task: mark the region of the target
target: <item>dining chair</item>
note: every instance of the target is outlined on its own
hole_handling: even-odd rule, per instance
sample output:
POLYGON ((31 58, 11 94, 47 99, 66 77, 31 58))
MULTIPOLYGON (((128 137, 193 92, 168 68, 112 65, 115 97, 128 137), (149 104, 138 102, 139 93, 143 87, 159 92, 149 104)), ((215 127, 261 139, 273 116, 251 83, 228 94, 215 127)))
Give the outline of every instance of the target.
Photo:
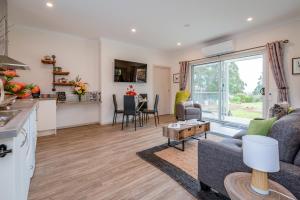
MULTIPOLYGON (((140 111, 142 111, 146 109, 148 109, 148 103, 146 102, 138 102, 138 107, 140 107, 140 111)), ((147 94, 144 94, 142 93, 138 95, 140 96, 140 97, 144 99, 148 99, 147 94)))
POLYGON ((113 121, 112 125, 116 124, 117 116, 119 114, 121 114, 125 111, 121 110, 118 110, 118 106, 116 98, 116 95, 114 94, 111 96, 113 97, 114 111, 113 121))
MULTIPOLYGON (((142 115, 142 123, 146 122, 147 118, 146 120, 146 116, 143 112, 143 111, 148 109, 148 101, 140 101, 138 103, 138 107, 140 108, 139 111, 141 111, 142 115)), ((148 99, 147 94, 145 94, 142 93, 138 95, 143 99, 147 99, 146 100, 148 99)), ((138 99, 140 100, 140 98, 138 99)))
POLYGON ((156 127, 157 125, 157 121, 159 125, 159 119, 158 110, 159 96, 160 95, 156 94, 155 99, 153 110, 149 110, 147 109, 142 111, 145 116, 146 116, 146 121, 149 117, 149 114, 153 114, 154 115, 155 125, 156 127))
POLYGON ((136 131, 136 118, 138 115, 139 121, 140 126, 142 126, 141 121, 141 112, 136 110, 135 96, 130 96, 124 95, 124 109, 122 123, 122 131, 124 127, 124 119, 126 116, 126 126, 128 126, 128 122, 129 116, 133 116, 134 123, 135 129, 136 131))

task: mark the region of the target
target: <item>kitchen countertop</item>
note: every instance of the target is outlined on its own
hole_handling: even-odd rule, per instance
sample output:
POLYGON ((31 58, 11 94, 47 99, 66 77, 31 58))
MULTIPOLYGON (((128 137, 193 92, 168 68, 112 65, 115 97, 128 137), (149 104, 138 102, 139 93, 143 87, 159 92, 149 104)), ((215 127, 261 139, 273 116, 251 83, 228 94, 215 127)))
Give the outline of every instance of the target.
POLYGON ((26 100, 18 100, 11 106, 11 110, 20 110, 21 112, 19 113, 4 126, 2 127, 0 127, 0 139, 15 137, 20 131, 22 127, 28 118, 31 112, 38 103, 38 100, 30 99, 26 100))

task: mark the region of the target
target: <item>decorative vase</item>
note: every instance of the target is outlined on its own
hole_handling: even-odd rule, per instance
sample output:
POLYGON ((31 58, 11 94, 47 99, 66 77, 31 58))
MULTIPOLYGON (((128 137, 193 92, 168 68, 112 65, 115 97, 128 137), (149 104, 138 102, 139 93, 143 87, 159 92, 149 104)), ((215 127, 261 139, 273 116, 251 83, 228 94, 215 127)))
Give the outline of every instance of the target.
POLYGON ((82 98, 82 97, 83 96, 79 95, 78 94, 79 102, 81 102, 82 98))
POLYGON ((39 98, 40 97, 40 93, 32 93, 32 97, 35 98, 39 98))

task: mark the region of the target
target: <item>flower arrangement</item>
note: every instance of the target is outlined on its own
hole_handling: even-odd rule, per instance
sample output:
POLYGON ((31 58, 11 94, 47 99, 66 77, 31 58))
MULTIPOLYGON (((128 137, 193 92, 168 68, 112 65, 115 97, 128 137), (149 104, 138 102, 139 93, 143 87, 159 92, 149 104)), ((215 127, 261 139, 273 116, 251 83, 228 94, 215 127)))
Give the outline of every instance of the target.
POLYGON ((137 93, 134 88, 133 85, 129 85, 128 89, 127 87, 126 95, 131 96, 136 96, 137 94, 137 93))
POLYGON ((21 82, 12 81, 17 75, 16 71, 11 70, 7 70, 3 72, 4 78, 2 79, 4 87, 5 92, 8 94, 13 95, 17 95, 19 99, 20 98, 27 98, 31 96, 31 95, 34 97, 39 97, 40 92, 40 88, 37 85, 33 84, 28 84, 21 82))
POLYGON ((81 101, 81 97, 87 92, 87 84, 83 82, 82 81, 80 77, 78 76, 77 76, 74 82, 74 87, 75 85, 73 93, 77 95, 78 95, 79 99, 79 101, 81 101))
POLYGON ((3 72, 3 73, 5 80, 5 81, 9 81, 13 80, 13 78, 17 76, 17 75, 16 71, 12 70, 7 70, 3 72))

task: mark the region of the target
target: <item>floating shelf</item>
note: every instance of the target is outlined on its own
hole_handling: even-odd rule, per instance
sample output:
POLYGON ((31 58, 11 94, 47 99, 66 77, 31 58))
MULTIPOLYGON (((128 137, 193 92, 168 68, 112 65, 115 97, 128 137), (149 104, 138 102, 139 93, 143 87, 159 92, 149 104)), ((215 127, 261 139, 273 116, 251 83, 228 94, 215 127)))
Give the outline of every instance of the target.
POLYGON ((53 82, 53 85, 58 86, 74 86, 74 84, 72 83, 65 83, 53 82))
POLYGON ((52 64, 52 65, 56 63, 56 61, 54 60, 43 60, 43 59, 40 61, 44 64, 52 64))
POLYGON ((70 72, 65 72, 53 71, 53 75, 65 75, 65 76, 70 74, 70 72))

